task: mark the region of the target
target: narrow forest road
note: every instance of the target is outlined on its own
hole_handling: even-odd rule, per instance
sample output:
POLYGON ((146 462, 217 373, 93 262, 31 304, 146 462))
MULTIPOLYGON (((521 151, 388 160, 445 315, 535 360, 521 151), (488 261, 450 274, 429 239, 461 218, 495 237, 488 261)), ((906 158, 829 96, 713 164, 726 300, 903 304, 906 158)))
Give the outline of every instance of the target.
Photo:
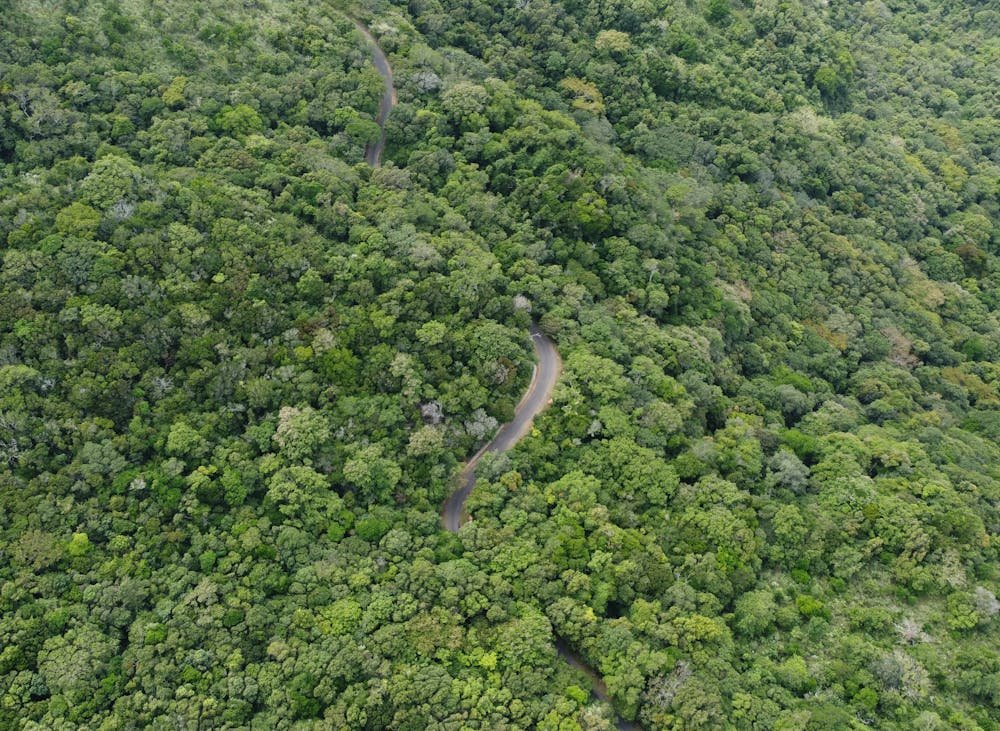
MULTIPOLYGON (((603 678, 592 668, 561 638, 557 638, 556 647, 559 654, 568 664, 585 674, 590 681, 592 695, 600 700, 612 705, 611 698, 603 678)), ((625 720, 616 714, 615 726, 618 731, 641 731, 641 727, 637 723, 625 720)))
POLYGON ((371 167, 379 167, 381 156, 386 140, 385 125, 393 108, 397 102, 397 94, 394 86, 392 70, 385 54, 368 28, 358 20, 352 18, 355 27, 366 39, 372 51, 373 63, 384 82, 384 90, 380 103, 376 121, 380 129, 380 136, 377 143, 366 145, 364 154, 365 160, 371 167))
MULTIPOLYGON (((505 452, 515 446, 530 429, 534 418, 547 407, 562 368, 561 358, 553 342, 533 324, 530 330, 534 347, 538 361, 527 389, 516 409, 513 420, 502 426, 493 438, 470 459, 459 476, 459 487, 446 499, 442 511, 442 519, 445 529, 456 533, 468 519, 465 509, 465 504, 475 484, 475 468, 484 454, 505 452)), ((571 666, 581 671, 590 681, 592 696, 611 705, 611 698, 603 679, 562 638, 557 638, 556 645, 559 655, 571 666)), ((616 716, 615 724, 618 731, 638 731, 640 726, 616 716)))
POLYGON ((488 452, 498 453, 509 450, 528 432, 535 416, 547 406, 561 370, 561 360, 553 342, 532 324, 531 335, 538 361, 531 382, 516 409, 514 419, 500 428, 496 435, 469 460, 460 476, 460 487, 448 497, 443 506, 442 516, 445 529, 456 533, 467 518, 464 511, 465 503, 475 484, 475 469, 482 456, 488 452))
MULTIPOLYGON (((460 475, 460 486, 446 500, 442 509, 442 522, 448 531, 457 532, 468 518, 465 512, 465 504, 475 484, 475 467, 486 452, 500 453, 511 449, 529 430, 534 418, 548 406, 562 367, 561 359, 553 341, 532 324, 530 331, 538 361, 529 386, 515 410, 515 415, 512 421, 502 426, 492 440, 482 447, 468 462, 460 475)), ((386 140, 385 124, 397 100, 392 71, 387 58, 369 29, 359 21, 352 18, 355 27, 364 36, 372 50, 373 62, 385 85, 376 121, 381 131, 379 140, 374 145, 365 145, 365 160, 371 167, 378 167, 386 140)), ((590 681, 592 696, 611 705, 611 699, 603 679, 562 639, 557 638, 556 646, 559 654, 569 665, 581 671, 590 681)), ((616 716, 615 724, 618 731, 638 731, 640 726, 616 716)))

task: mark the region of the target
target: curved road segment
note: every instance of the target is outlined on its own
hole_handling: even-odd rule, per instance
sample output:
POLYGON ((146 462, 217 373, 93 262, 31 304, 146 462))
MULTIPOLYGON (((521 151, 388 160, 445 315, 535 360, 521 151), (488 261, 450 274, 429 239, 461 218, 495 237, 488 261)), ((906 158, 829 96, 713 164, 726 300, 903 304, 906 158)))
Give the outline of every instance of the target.
POLYGON ((387 58, 374 37, 366 26, 358 21, 352 19, 357 30, 365 37, 372 51, 373 63, 384 82, 384 90, 380 103, 376 121, 380 129, 380 136, 378 142, 365 146, 365 161, 372 167, 379 167, 381 155, 386 142, 385 125, 391 112, 397 101, 397 96, 393 81, 393 74, 387 58))
POLYGON ((553 342, 533 325, 531 329, 531 335, 538 361, 530 384, 515 411, 514 419, 500 428, 495 437, 470 459, 460 475, 460 487, 448 497, 443 506, 442 516, 445 529, 456 533, 468 517, 464 509, 466 501, 475 484, 475 469, 482 456, 488 452, 497 453, 509 450, 529 431, 534 417, 547 406, 561 369, 561 360, 553 342))
MULTIPOLYGON (((561 371, 561 359, 553 341, 532 324, 531 335, 538 361, 529 386, 516 409, 514 419, 500 428, 496 435, 468 461, 459 478, 460 486, 445 501, 442 512, 442 518, 445 528, 456 533, 469 518, 465 511, 466 501, 475 485, 475 469, 482 456, 488 452, 499 453, 511 449, 530 430, 534 417, 546 408, 551 400, 551 395, 561 371)), ((584 673, 590 681, 593 696, 611 705, 611 699, 604 681, 565 641, 558 639, 556 645, 559 654, 568 664, 584 673)), ((616 728, 620 731, 638 731, 639 726, 618 717, 616 721, 616 728)))
MULTIPOLYGON (((561 369, 561 360, 554 343, 533 324, 530 330, 538 362, 534 370, 531 382, 515 411, 514 419, 500 428, 495 436, 468 461, 460 476, 460 487, 447 498, 442 510, 442 517, 445 528, 456 533, 469 518, 465 511, 465 504, 475 484, 475 469, 482 456, 488 452, 499 453, 509 450, 529 431, 534 418, 548 406, 561 369)), ((378 167, 385 142, 385 124, 397 100, 391 67, 379 44, 365 25, 352 18, 355 26, 367 41, 372 51, 373 62, 385 85, 376 121, 381 131, 379 142, 365 147, 365 160, 371 167, 378 167)), ((560 638, 556 643, 559 654, 567 663, 583 672, 591 682, 593 695, 602 701, 612 703, 603 679, 591 668, 560 638)), ((638 731, 640 726, 617 717, 615 727, 621 731, 638 731)))

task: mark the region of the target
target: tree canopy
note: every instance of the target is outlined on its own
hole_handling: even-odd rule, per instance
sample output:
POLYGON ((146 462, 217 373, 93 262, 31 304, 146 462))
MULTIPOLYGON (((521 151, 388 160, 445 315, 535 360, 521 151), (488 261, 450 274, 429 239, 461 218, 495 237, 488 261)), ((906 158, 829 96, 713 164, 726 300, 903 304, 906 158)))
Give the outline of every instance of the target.
POLYGON ((10 3, 0 33, 0 555, 0 729, 80 728, 611 729, 619 718, 649 729, 999 728, 1000 362, 1000 111, 996 83, 1000 14, 986 2, 605 2, 380 0, 350 10, 292 0, 10 3), (565 366, 549 407, 512 452, 484 457, 468 507, 474 519, 454 535, 443 530, 438 511, 464 461, 511 418, 531 375, 531 321, 556 340, 565 366), (365 165, 384 86, 352 17, 365 21, 390 59, 397 95, 380 167, 365 165), (611 703, 599 699, 590 673, 564 661, 566 647, 595 671, 611 703))

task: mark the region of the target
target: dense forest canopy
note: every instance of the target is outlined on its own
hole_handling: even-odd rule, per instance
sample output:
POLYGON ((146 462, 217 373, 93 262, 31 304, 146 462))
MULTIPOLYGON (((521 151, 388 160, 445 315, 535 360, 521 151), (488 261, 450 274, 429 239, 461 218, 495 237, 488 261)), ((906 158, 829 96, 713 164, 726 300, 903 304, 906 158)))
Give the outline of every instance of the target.
POLYGON ((421 0, 345 5, 290 1, 0 0, 0 729, 609 729, 621 718, 647 729, 1000 729, 1000 122, 1000 10, 992 2, 768 0, 421 0), (454 535, 442 529, 439 512, 462 462, 511 417, 532 372, 531 321, 556 340, 565 366, 549 407, 514 451, 484 457, 468 508, 474 519, 454 535), (398 96, 379 168, 365 164, 384 85, 353 19, 365 22, 390 58, 398 96), (584 658, 606 684, 612 705, 594 698, 588 676, 559 657, 560 643, 584 658))

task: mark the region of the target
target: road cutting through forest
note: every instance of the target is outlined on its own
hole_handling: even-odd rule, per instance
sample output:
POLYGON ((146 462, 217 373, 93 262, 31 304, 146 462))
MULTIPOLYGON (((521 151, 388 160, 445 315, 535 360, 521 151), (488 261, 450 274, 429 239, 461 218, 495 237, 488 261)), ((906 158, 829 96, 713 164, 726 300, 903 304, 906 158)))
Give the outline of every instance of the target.
MULTIPOLYGON (((561 359, 553 341, 538 329, 537 325, 532 325, 530 331, 537 359, 531 380, 515 411, 514 418, 499 429, 494 438, 478 451, 466 464, 459 476, 459 487, 446 499, 442 511, 443 525, 448 530, 456 533, 469 518, 465 510, 465 504, 476 482, 475 468, 485 453, 501 453, 514 447, 530 430, 534 418, 546 408, 551 400, 551 395, 562 369, 561 359)), ((563 639, 557 638, 556 647, 560 656, 571 666, 582 672, 589 680, 593 696, 610 704, 611 700, 605 682, 563 639)), ((616 727, 621 731, 637 731, 638 725, 616 717, 616 727)))
MULTIPOLYGON (((446 499, 442 512, 442 519, 446 530, 457 532, 469 518, 465 510, 465 504, 476 482, 475 468, 485 453, 501 453, 514 447, 530 430, 534 418, 547 407, 551 400, 551 395, 562 369, 561 359, 553 341, 538 329, 536 325, 532 325, 530 333, 538 361, 534 368, 532 378, 516 409, 514 418, 499 429, 494 438, 478 451, 466 464, 459 476, 459 487, 446 499)), ((557 637, 556 646, 559 654, 568 664, 581 672, 588 678, 592 695, 602 701, 611 704, 611 699, 604 681, 563 639, 557 637)), ((615 727, 621 731, 637 731, 640 727, 617 716, 615 727)))
POLYGON ((376 121, 380 129, 380 137, 375 143, 366 145, 364 154, 365 160, 371 167, 379 167, 386 139, 385 126, 393 107, 397 104, 397 94, 394 86, 392 70, 387 58, 377 41, 366 26, 353 18, 352 20, 357 30, 363 35, 371 49, 374 66, 384 81, 384 90, 379 105, 376 121))
POLYGON ((465 503, 475 484, 475 468, 484 454, 504 452, 513 447, 530 429, 534 417, 547 406, 561 370, 561 360, 553 342, 534 325, 531 328, 531 335, 538 361, 534 368, 532 379, 515 411, 515 416, 511 421, 501 427, 494 437, 469 460, 459 476, 460 486, 446 499, 442 512, 443 524, 448 531, 457 532, 468 517, 464 510, 465 503))
MULTIPOLYGON (((442 521, 447 530, 456 533, 469 518, 465 510, 465 504, 475 484, 475 468, 484 454, 505 452, 515 446, 530 429, 534 418, 550 403, 552 393, 561 371, 562 363, 554 342, 533 324, 530 333, 538 361, 534 368, 531 382, 516 409, 514 418, 499 429, 495 436, 468 461, 459 476, 459 486, 446 500, 442 509, 442 521)), ((379 167, 386 139, 385 124, 397 100, 392 71, 387 58, 369 29, 356 19, 352 19, 357 30, 363 35, 371 49, 374 66, 383 79, 385 86, 376 120, 380 128, 380 139, 374 144, 365 146, 365 160, 372 167, 379 167)), ((611 705, 611 699, 604 681, 563 639, 557 637, 556 648, 563 660, 586 676, 590 683, 592 696, 611 705)), ((640 726, 616 716, 615 723, 618 731, 638 731, 640 726)))

